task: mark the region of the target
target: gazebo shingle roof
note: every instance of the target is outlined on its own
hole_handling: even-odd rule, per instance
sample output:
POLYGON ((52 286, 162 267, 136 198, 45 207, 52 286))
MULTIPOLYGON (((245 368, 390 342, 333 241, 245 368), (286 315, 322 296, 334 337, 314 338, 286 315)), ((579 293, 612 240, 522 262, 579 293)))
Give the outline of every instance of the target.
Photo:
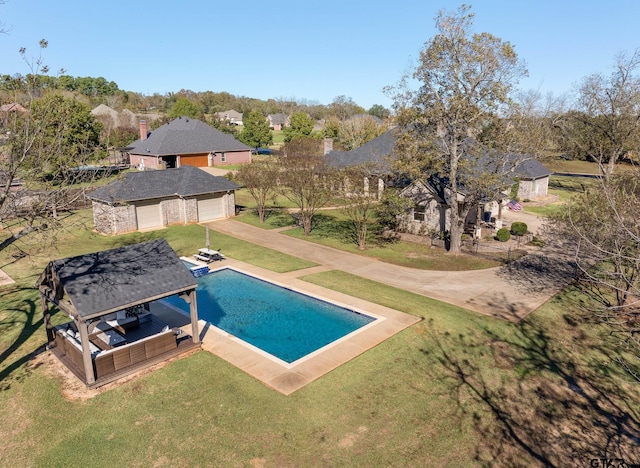
POLYGON ((49 266, 60 280, 61 286, 78 313, 79 317, 88 317, 106 312, 123 308, 197 288, 197 281, 164 239, 159 239, 138 244, 52 261, 49 266))
POLYGON ((89 195, 91 199, 108 203, 123 202, 161 198, 169 196, 190 196, 231 191, 240 188, 237 184, 221 176, 214 176, 198 168, 190 166, 185 166, 175 169, 134 172, 125 173, 124 177, 96 190, 89 195))

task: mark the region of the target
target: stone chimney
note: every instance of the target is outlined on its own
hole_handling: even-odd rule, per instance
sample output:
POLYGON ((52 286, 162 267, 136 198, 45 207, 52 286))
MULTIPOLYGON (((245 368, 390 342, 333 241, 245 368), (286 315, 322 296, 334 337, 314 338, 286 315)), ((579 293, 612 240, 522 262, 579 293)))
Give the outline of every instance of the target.
POLYGON ((148 133, 147 129, 147 125, 145 120, 140 120, 140 128, 139 126, 140 132, 140 139, 142 140, 146 140, 147 138, 148 133))
POLYGON ((333 150, 333 139, 331 138, 324 138, 323 143, 323 154, 326 155, 333 150))

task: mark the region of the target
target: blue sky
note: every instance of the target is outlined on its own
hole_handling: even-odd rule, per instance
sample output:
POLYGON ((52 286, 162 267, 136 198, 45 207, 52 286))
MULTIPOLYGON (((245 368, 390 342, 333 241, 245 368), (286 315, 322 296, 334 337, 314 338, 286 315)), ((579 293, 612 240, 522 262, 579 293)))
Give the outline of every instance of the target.
MULTIPOLYGON (((29 69, 18 54, 19 47, 26 47, 29 55, 38 53, 38 40, 45 38, 50 42, 43 58, 53 71, 63 68, 72 76, 101 76, 118 84, 121 89, 148 94, 174 92, 184 89, 221 92, 262 99, 277 98, 304 100, 328 105, 338 95, 348 96, 367 109, 375 103, 390 107, 391 102, 382 92, 383 87, 397 83, 402 74, 416 59, 422 46, 434 35, 434 19, 442 8, 453 12, 462 2, 425 0, 367 1, 355 0, 289 1, 270 2, 253 0, 238 2, 207 0, 157 1, 141 0, 97 2, 82 0, 5 0, 0 6, 0 21, 11 30, 0 37, 0 74, 28 73, 29 69)), ((520 87, 563 95, 584 77, 597 72, 610 73, 616 54, 640 48, 640 36, 637 32, 640 9, 639 0, 478 0, 469 2, 475 15, 475 30, 489 32, 514 45, 519 57, 526 62, 530 76, 520 82, 520 87)))

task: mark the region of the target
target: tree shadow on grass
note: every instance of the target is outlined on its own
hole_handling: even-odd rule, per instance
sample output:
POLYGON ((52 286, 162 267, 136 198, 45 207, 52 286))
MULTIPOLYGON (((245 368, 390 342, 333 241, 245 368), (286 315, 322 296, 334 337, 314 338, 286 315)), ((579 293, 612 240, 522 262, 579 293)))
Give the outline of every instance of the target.
MULTIPOLYGON (((30 350, 19 350, 43 325, 43 318, 34 321, 38 308, 35 301, 29 299, 20 302, 18 307, 5 308, 4 318, 0 322, 0 335, 10 333, 17 327, 21 327, 19 334, 9 346, 0 353, 0 391, 8 390, 14 382, 19 382, 29 375, 31 368, 23 365, 34 359, 32 358, 44 350, 44 346, 39 346, 35 349, 30 350)), ((23 287, 5 291, 3 295, 11 294, 31 289, 23 287)))
POLYGON ((577 267, 574 259, 571 255, 575 247, 569 241, 559 239, 551 233, 547 232, 547 243, 540 252, 532 252, 509 264, 500 268, 497 275, 504 279, 517 288, 525 293, 532 293, 543 292, 547 290, 558 291, 575 281, 577 277, 577 267))
POLYGON ((438 365, 428 370, 429 376, 444 384, 448 395, 454 394, 460 421, 470 421, 479 441, 475 451, 475 459, 486 466, 603 466, 591 464, 594 459, 615 459, 630 463, 640 463, 640 427, 640 399, 636 388, 624 381, 624 373, 611 365, 615 350, 605 343, 592 343, 577 329, 571 330, 571 335, 553 339, 539 324, 527 321, 515 326, 515 333, 505 338, 486 328, 467 335, 432 335, 429 347, 421 351, 438 365))
POLYGON ((349 220, 342 220, 330 215, 319 213, 314 216, 312 224, 312 232, 316 235, 335 239, 342 243, 349 244, 353 244, 357 245, 357 240, 353 226, 353 223, 349 220))

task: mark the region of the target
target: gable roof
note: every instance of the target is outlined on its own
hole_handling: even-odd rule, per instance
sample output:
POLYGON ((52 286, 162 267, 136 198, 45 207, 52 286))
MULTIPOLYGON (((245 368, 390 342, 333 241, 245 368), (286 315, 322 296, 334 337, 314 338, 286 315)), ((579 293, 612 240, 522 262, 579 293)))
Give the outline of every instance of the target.
POLYGON ((89 195, 91 199, 108 203, 121 202, 128 202, 174 196, 179 196, 183 197, 231 191, 240 188, 237 184, 221 176, 214 176, 198 168, 190 166, 185 166, 175 169, 129 172, 122 177, 107 185, 99 188, 89 195))
POLYGON ((60 285, 80 316, 85 318, 106 313, 193 289, 197 286, 197 281, 164 238, 151 241, 83 255, 51 261, 46 268, 60 281, 60 285))
POLYGON ((196 154, 214 152, 241 151, 250 150, 250 147, 236 140, 232 135, 224 133, 199 120, 186 117, 179 117, 153 131, 143 140, 139 139, 130 144, 126 149, 130 154, 149 155, 171 155, 196 154))
POLYGON ((134 113, 128 109, 124 109, 120 112, 104 104, 101 104, 91 110, 91 114, 99 118, 105 119, 109 117, 112 125, 123 127, 130 127, 135 128, 136 124, 136 117, 134 113))
POLYGON ((243 114, 239 112, 232 109, 230 109, 230 110, 218 112, 215 113, 214 116, 219 119, 225 119, 229 120, 233 122, 241 122, 243 118, 243 114))
POLYGON ((397 128, 388 131, 359 147, 349 151, 330 151, 325 157, 327 164, 332 167, 341 168, 363 164, 374 164, 385 170, 390 170, 387 160, 388 155, 393 157, 398 129, 397 128))

